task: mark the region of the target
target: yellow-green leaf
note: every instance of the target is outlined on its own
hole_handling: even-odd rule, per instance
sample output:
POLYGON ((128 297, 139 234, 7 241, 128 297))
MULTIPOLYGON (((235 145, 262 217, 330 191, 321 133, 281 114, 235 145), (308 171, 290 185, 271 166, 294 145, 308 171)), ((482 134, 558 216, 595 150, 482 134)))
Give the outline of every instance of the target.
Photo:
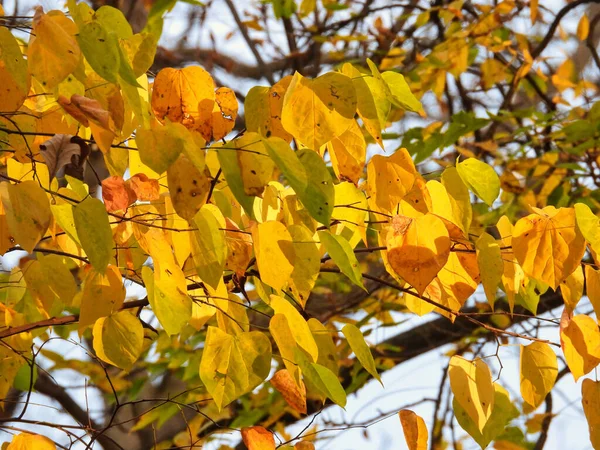
POLYGON ((399 73, 391 71, 380 73, 376 65, 371 60, 367 59, 367 62, 374 78, 380 80, 383 85, 390 102, 394 105, 405 110, 415 112, 421 112, 423 108, 420 102, 411 91, 403 76, 399 73))
POLYGON ((204 205, 196 214, 193 219, 193 223, 197 229, 193 234, 197 247, 193 249, 193 259, 199 276, 204 281, 215 289, 222 277, 227 257, 227 247, 224 230, 226 226, 225 220, 217 207, 213 205, 204 205))
POLYGON ((335 196, 333 182, 329 171, 321 157, 315 152, 305 149, 294 152, 286 142, 278 138, 271 138, 264 141, 269 155, 284 175, 302 203, 314 219, 325 225, 329 225, 334 205, 335 196))
POLYGON ((139 357, 142 351, 143 345, 144 333, 142 325, 139 319, 134 316, 130 311, 121 311, 107 317, 99 318, 94 325, 93 332, 93 347, 98 357, 104 361, 125 370, 129 370, 139 357))
POLYGON ((29 92, 31 82, 29 73, 27 69, 27 62, 23 57, 19 44, 8 28, 2 27, 0 33, 0 106, 0 111, 14 111, 18 110, 25 100, 29 92))
POLYGON ((498 176, 494 169, 489 165, 474 158, 469 158, 457 164, 456 168, 460 177, 470 190, 487 204, 491 206, 498 196, 500 192, 500 181, 498 176))
POLYGON ((519 416, 519 411, 511 400, 507 391, 497 383, 494 384, 494 406, 490 417, 481 432, 477 425, 456 399, 453 400, 453 408, 455 416, 460 426, 481 446, 482 450, 488 447, 489 444, 503 433, 511 420, 519 416))
POLYGON ((600 218, 594 214, 586 204, 582 203, 576 203, 574 206, 577 226, 587 242, 589 243, 593 251, 600 254, 600 218))
POLYGON ((347 340, 350 347, 365 370, 375 378, 383 385, 383 384, 379 375, 370 349, 366 343, 360 330, 355 326, 351 324, 347 324, 343 327, 342 331, 347 340))
POLYGON ((78 238, 92 265, 97 271, 103 273, 111 260, 115 255, 113 251, 114 243, 108 215, 104 204, 99 200, 88 196, 85 200, 73 207, 73 218, 78 238))
POLYGON ((471 361, 459 356, 454 356, 450 359, 449 368, 449 378, 452 391, 457 402, 465 411, 470 419, 474 422, 476 429, 482 432, 492 413, 494 405, 495 390, 492 382, 490 370, 483 360, 479 359, 471 361))
POLYGON ((362 280, 362 274, 360 266, 351 246, 349 242, 341 236, 333 234, 325 229, 318 232, 319 238, 325 249, 331 258, 336 264, 342 273, 348 277, 352 283, 365 290, 366 290, 362 280))
POLYGON ((270 298, 271 302, 270 305, 274 310, 276 314, 281 314, 285 316, 291 329, 292 335, 299 347, 306 351, 312 358, 315 363, 318 359, 318 348, 307 322, 290 302, 276 295, 271 295, 270 298))
POLYGON ((46 232, 50 223, 51 217, 51 211, 47 195, 37 182, 30 180, 14 185, 4 181, 0 185, 0 193, 8 224, 8 228, 13 238, 15 244, 19 244, 24 250, 31 253, 46 232))
POLYGON ((484 231, 476 241, 476 248, 477 260, 480 272, 481 280, 488 301, 493 309, 498 286, 502 280, 504 265, 502 254, 499 243, 490 235, 484 231))

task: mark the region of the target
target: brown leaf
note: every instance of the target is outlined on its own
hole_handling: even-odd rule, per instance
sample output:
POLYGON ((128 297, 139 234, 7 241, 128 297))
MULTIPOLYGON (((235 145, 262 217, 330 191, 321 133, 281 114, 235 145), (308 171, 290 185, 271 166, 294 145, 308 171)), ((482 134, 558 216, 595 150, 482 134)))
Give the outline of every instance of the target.
POLYGON ((85 161, 89 153, 89 147, 86 142, 77 136, 62 134, 58 134, 40 145, 40 151, 48 168, 50 179, 52 179, 65 167, 65 173, 81 180, 83 179, 83 169, 85 161))
POLYGON ((111 212, 121 210, 125 210, 138 199, 135 192, 123 178, 119 176, 112 176, 102 181, 102 195, 107 211, 111 212))
POLYGON ((305 414, 307 413, 306 398, 306 390, 303 382, 302 385, 302 390, 298 387, 291 374, 286 369, 282 369, 274 374, 270 381, 276 390, 279 391, 285 400, 292 408, 301 413, 305 414))
POLYGON ((148 176, 142 173, 139 173, 131 177, 127 182, 126 182, 129 186, 135 193, 138 200, 143 201, 151 201, 156 200, 160 197, 159 191, 160 187, 157 179, 149 179, 148 176))

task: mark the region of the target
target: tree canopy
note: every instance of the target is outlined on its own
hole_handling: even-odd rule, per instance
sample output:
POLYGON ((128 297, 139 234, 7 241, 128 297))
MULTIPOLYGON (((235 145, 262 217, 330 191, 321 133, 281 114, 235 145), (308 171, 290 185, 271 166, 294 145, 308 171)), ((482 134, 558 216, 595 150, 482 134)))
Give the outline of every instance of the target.
MULTIPOLYGON (((146 1, 68 1, 52 10, 34 5, 0 4, 0 429, 4 450, 232 448, 256 450, 325 448, 332 433, 394 419, 400 424, 409 450, 458 448, 552 449, 549 431, 560 424, 562 408, 555 407, 559 381, 588 423, 591 446, 600 450, 600 327, 600 109, 599 4, 597 0, 561 2, 465 0, 388 0, 146 1), (383 395, 399 387, 385 382, 387 372, 431 351, 442 361, 439 385, 416 403, 396 402, 389 411, 374 410, 367 422, 320 421, 323 411, 346 408, 369 382, 379 383, 383 395), (504 360, 516 356, 518 367, 505 368, 504 360), (417 413, 428 402, 433 417, 417 413)), ((407 378, 402 388, 415 388, 419 380, 407 378)), ((588 436, 575 436, 572 440, 587 446, 588 436)))

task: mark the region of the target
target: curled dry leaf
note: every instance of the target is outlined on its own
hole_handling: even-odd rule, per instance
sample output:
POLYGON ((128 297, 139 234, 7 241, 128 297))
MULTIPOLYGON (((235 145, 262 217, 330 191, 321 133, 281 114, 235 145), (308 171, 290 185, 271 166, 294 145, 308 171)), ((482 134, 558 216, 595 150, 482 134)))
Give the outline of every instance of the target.
POLYGON ((114 132, 114 122, 111 118, 110 113, 105 109, 102 106, 98 100, 92 99, 76 94, 71 96, 70 100, 63 96, 59 96, 58 101, 65 111, 86 127, 89 127, 91 122, 99 126, 104 129, 109 130, 114 132))
POLYGON ((48 168, 49 175, 51 180, 64 168, 64 173, 78 179, 83 180, 83 170, 85 162, 90 152, 88 144, 79 137, 65 134, 57 134, 40 145, 40 152, 48 168))

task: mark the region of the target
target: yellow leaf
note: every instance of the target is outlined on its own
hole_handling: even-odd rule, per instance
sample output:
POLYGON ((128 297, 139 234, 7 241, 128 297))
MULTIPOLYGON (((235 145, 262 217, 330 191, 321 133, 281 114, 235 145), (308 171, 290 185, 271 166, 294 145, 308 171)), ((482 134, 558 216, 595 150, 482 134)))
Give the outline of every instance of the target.
POLYGON ((281 119, 284 97, 292 79, 292 76, 286 76, 271 87, 256 86, 251 88, 247 95, 244 103, 246 127, 249 132, 256 132, 267 138, 272 137, 278 137, 283 139, 289 143, 293 137, 282 126, 281 119))
POLYGON ((270 221, 259 224, 252 232, 257 263, 262 281, 277 290, 281 290, 287 282, 294 269, 295 257, 292 238, 288 230, 282 223, 274 221, 270 221))
POLYGON ((594 214, 586 204, 582 203, 576 203, 574 206, 577 225, 582 234, 591 247, 596 253, 600 253, 600 218, 594 214))
POLYGON ((530 18, 532 26, 536 22, 538 14, 538 6, 539 0, 530 0, 530 18))
POLYGON ((225 333, 218 328, 210 326, 208 330, 199 371, 200 377, 216 404, 219 411, 224 407, 248 391, 254 388, 265 379, 270 370, 271 356, 271 347, 268 338, 260 332, 247 332, 234 336, 225 333))
POLYGON ((582 404, 585 416, 588 423, 589 430, 592 447, 596 450, 600 449, 600 382, 589 379, 584 379, 582 385, 582 404))
POLYGON ((333 168, 337 176, 341 180, 348 180, 358 184, 358 179, 362 176, 366 158, 366 143, 361 130, 356 121, 352 121, 351 126, 339 136, 333 138, 327 145, 333 168))
POLYGON ((337 375, 338 373, 338 352, 332 338, 332 332, 327 329, 320 321, 314 318, 312 318, 307 321, 319 350, 319 357, 317 363, 327 368, 337 375))
POLYGON ((589 34, 590 25, 589 20, 587 16, 588 15, 584 13, 581 18, 578 24, 577 29, 577 34, 578 38, 582 41, 586 40, 589 34))
POLYGON ((193 164, 186 155, 180 154, 178 158, 167 170, 167 182, 173 206, 178 215, 186 220, 191 221, 199 210, 206 202, 210 191, 211 181, 209 169, 206 166, 202 172, 193 164))
POLYGON ((596 270, 590 265, 586 265, 585 268, 586 293, 592 305, 598 321, 600 319, 600 270, 596 270))
POLYGON ((33 28, 33 35, 28 48, 28 59, 29 71, 42 85, 44 89, 50 90, 55 87, 78 67, 81 57, 81 50, 75 38, 77 31, 76 25, 60 11, 52 11, 47 14, 40 13, 41 9, 34 15, 33 28))
POLYGON ((298 387, 302 386, 300 369, 296 361, 296 353, 299 349, 287 319, 284 314, 274 314, 271 318, 269 324, 269 330, 276 344, 285 366, 287 370, 298 387))
POLYGON ((216 289, 222 277, 227 257, 227 247, 224 229, 226 228, 226 222, 220 210, 215 205, 209 204, 199 209, 193 219, 193 223, 196 229, 193 234, 192 240, 193 244, 192 255, 198 274, 202 280, 212 287, 216 289))
POLYGON ((397 212, 398 205, 403 198, 412 188, 415 182, 417 176, 415 167, 411 157, 406 149, 401 148, 392 155, 388 157, 376 155, 371 158, 367 167, 367 191, 374 208, 379 211, 393 214, 397 212))
POLYGON ((291 329, 292 335, 298 346, 307 352, 315 363, 318 359, 318 348, 310 329, 306 321, 291 303, 276 295, 271 295, 270 298, 271 302, 270 305, 274 310, 276 314, 281 314, 285 316, 291 329))
POLYGON ((0 110, 5 111, 15 111, 19 109, 25 100, 29 92, 31 82, 29 73, 27 69, 27 62, 23 57, 19 44, 8 28, 2 27, 0 30, 0 45, 2 52, 0 55, 0 110))
POLYGON ((472 211, 470 195, 467 187, 460 177, 456 168, 454 167, 449 167, 444 170, 441 177, 443 185, 446 189, 452 205, 453 213, 455 220, 465 234, 468 234, 472 218, 472 211))
POLYGON ((270 381, 273 386, 282 396, 290 407, 303 414, 307 414, 306 397, 306 387, 302 381, 299 387, 294 381, 292 375, 285 369, 281 369, 273 375, 270 381))
POLYGON ((567 277, 560 285, 561 294, 563 298, 566 307, 569 312, 573 311, 582 297, 584 289, 584 274, 581 265, 579 265, 572 274, 567 277))
POLYGON ((427 450, 428 438, 428 433, 426 425, 423 419, 412 411, 410 410, 401 410, 399 413, 400 420, 402 425, 407 445, 409 450, 427 450))
POLYGON ((481 281, 488 301, 493 309, 498 287, 502 279, 504 264, 499 244, 492 236, 484 232, 480 236, 476 242, 476 248, 477 260, 480 271, 481 281))
MULTIPOLYGON (((244 134, 243 136, 233 141, 237 150, 235 150, 237 157, 243 184, 245 194, 249 196, 258 196, 262 194, 268 182, 272 180, 275 167, 273 160, 269 156, 262 139, 258 133, 249 132, 244 134)), ((219 150, 222 151, 233 151, 231 150, 219 150)))
POLYGON ((192 308, 192 301, 187 294, 186 279, 181 269, 176 263, 172 253, 162 252, 160 260, 153 256, 155 267, 154 273, 147 265, 142 268, 142 276, 148 295, 148 299, 154 313, 168 335, 178 334, 191 318, 192 308))
POLYGON ((560 333, 561 341, 561 345, 567 364, 576 382, 582 376, 588 373, 600 363, 600 334, 597 323, 590 317, 586 315, 576 315, 569 320, 564 318, 569 316, 563 313, 560 333))
POLYGON ((276 447, 273 435, 271 432, 260 426, 242 428, 242 439, 248 450, 275 450, 276 447))
POLYGON ((502 282, 508 301, 511 313, 515 303, 515 297, 519 292, 521 286, 525 286, 527 279, 521 267, 516 260, 512 250, 513 226, 506 216, 502 216, 499 220, 496 226, 501 236, 501 254, 503 263, 502 278, 502 282))
POLYGON ((380 73, 376 65, 371 60, 367 59, 368 65, 372 72, 373 77, 381 82, 388 97, 390 102, 395 106, 408 111, 417 112, 424 116, 423 107, 413 94, 404 78, 400 73, 392 71, 388 71, 380 73))
POLYGON ((236 224, 228 218, 225 218, 226 224, 225 240, 227 247, 227 258, 225 264, 225 268, 234 272, 240 277, 244 275, 252 257, 253 245, 251 236, 248 232, 240 230, 236 224))
POLYGON ((552 205, 519 220, 514 227, 512 242, 514 255, 526 274, 536 280, 544 282, 554 289, 576 269, 585 252, 585 240, 575 222, 575 212, 573 208, 561 208, 557 210, 552 205))
POLYGON ((98 357, 104 361, 125 370, 129 370, 137 360, 142 352, 144 335, 143 327, 139 319, 132 315, 130 311, 121 311, 107 317, 101 317, 95 322, 93 330, 93 347, 98 357))
POLYGON ((285 94, 282 113, 282 125, 292 136, 311 149, 317 151, 325 144, 333 138, 340 135, 350 127, 356 112, 357 102, 355 89, 350 78, 340 73, 332 72, 327 73, 313 80, 303 77, 300 73, 296 72, 285 94))
POLYGON ((558 373, 557 358, 555 353, 548 344, 541 342, 534 342, 526 346, 520 345, 520 388, 521 394, 525 402, 529 404, 534 410, 542 404, 546 397, 553 387, 558 373))
POLYGON ((56 450, 56 446, 53 441, 46 437, 40 435, 27 433, 20 433, 14 437, 10 443, 6 448, 6 450, 56 450))
POLYGON ((108 316, 118 311, 121 307, 125 299, 126 293, 122 278, 118 268, 112 265, 108 265, 104 274, 92 269, 88 273, 85 278, 82 292, 79 325, 79 333, 82 334, 86 327, 95 323, 97 319, 108 316))
POLYGON ((3 205, 5 210, 8 227, 16 244, 18 244, 30 254, 44 235, 50 224, 51 216, 50 206, 47 195, 37 182, 33 181, 25 181, 15 185, 5 182, 0 183, 0 193, 3 205))
POLYGON ((491 415, 494 404, 495 390, 492 382, 490 370, 483 360, 479 359, 472 361, 467 360, 459 356, 453 356, 450 361, 449 366, 449 378, 452 391, 457 401, 475 423, 481 432, 491 415))
POLYGON ((417 290, 422 295, 426 288, 436 276, 448 260, 451 244, 447 230, 442 220, 431 213, 414 219, 404 216, 395 216, 387 236, 387 256, 389 263, 396 273, 417 290))
POLYGON ((294 264, 293 270, 290 276, 289 283, 287 291, 304 307, 317 280, 320 270, 321 263, 320 259, 321 255, 317 244, 313 239, 313 235, 306 226, 299 224, 293 224, 288 226, 288 230, 292 238, 295 257, 302 264, 294 264))
POLYGON ((386 87, 382 80, 367 76, 349 63, 345 63, 342 68, 342 73, 350 77, 356 90, 357 100, 357 112, 364 124, 365 128, 377 143, 384 149, 382 137, 382 127, 386 127, 387 117, 391 108, 391 104, 386 91, 386 87))

